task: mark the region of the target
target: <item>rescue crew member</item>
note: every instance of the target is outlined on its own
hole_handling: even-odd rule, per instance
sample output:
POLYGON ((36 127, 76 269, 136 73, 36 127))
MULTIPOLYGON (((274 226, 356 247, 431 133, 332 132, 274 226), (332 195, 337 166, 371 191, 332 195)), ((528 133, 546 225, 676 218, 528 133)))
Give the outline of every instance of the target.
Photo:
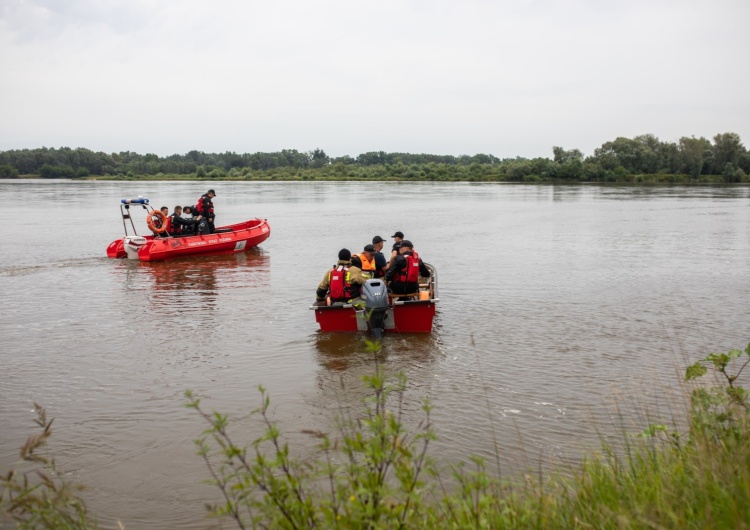
POLYGON ((399 253, 394 260, 393 264, 387 271, 385 277, 386 281, 389 282, 389 289, 392 293, 399 294, 411 294, 419 292, 419 277, 430 277, 430 272, 416 252, 413 249, 413 244, 407 240, 402 240, 400 243, 399 253))
POLYGON ((196 235, 198 226, 201 216, 193 217, 193 207, 189 206, 185 206, 183 209, 183 214, 187 217, 183 217, 183 220, 188 221, 188 225, 183 227, 183 235, 196 235))
POLYGON ((404 234, 400 231, 396 231, 392 237, 395 240, 392 249, 391 254, 388 265, 389 268, 392 267, 394 260, 399 254, 399 250, 401 243, 404 238, 404 234))
POLYGON ((385 272, 388 267, 388 261, 385 257, 383 253, 381 252, 384 245, 384 239, 380 236, 375 235, 372 240, 372 244, 375 250, 375 267, 376 271, 375 276, 376 278, 380 278, 384 276, 385 272))
POLYGON ((214 233, 215 231, 214 221, 215 217, 214 208, 212 200, 216 195, 214 189, 209 189, 206 194, 202 195, 199 199, 194 210, 205 219, 199 225, 198 230, 200 234, 214 233))
POLYGON ((320 283, 316 291, 316 299, 319 303, 329 298, 330 303, 350 303, 355 304, 361 301, 360 296, 361 285, 367 280, 363 277, 361 269, 351 264, 352 257, 351 252, 345 248, 339 251, 337 263, 331 269, 327 271, 323 279, 320 283))
POLYGON ((375 257, 376 250, 372 244, 367 244, 364 248, 362 253, 353 255, 358 257, 362 264, 361 268, 364 276, 368 279, 374 278, 377 271, 375 257))
MULTIPOLYGON (((189 218, 185 218, 181 217, 182 211, 182 207, 178 205, 174 207, 174 211, 172 215, 167 218, 167 232, 174 236, 192 235, 194 233, 195 227, 201 219, 200 215, 197 219, 189 218)), ((186 213, 190 210, 190 206, 185 208, 186 213)))

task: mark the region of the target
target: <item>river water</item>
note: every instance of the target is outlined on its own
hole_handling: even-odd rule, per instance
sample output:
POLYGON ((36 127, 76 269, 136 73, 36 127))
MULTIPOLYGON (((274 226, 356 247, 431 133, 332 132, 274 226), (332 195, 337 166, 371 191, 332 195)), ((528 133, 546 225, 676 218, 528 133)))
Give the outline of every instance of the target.
POLYGON ((248 441, 262 432, 248 412, 259 405, 258 385, 265 385, 271 397, 271 411, 297 455, 309 455, 315 443, 301 429, 330 430, 342 405, 356 403, 363 393, 360 377, 373 372, 374 359, 361 336, 320 334, 309 306, 318 282, 343 246, 358 251, 376 234, 386 238, 400 229, 438 273, 440 297, 434 332, 428 336, 386 336, 379 359, 387 369, 407 374, 406 423, 413 428, 421 419, 420 402, 429 397, 439 439, 431 453, 443 462, 465 461, 472 454, 486 457, 508 475, 533 465, 566 465, 619 429, 640 430, 650 421, 679 419, 685 403, 680 380, 685 366, 711 352, 746 346, 750 338, 750 190, 746 187, 665 188, 472 184, 460 183, 89 182, 0 180, 0 223, 8 229, 0 241, 0 335, 0 471, 14 465, 20 445, 33 430, 32 402, 40 402, 55 419, 51 448, 67 477, 85 484, 87 504, 106 529, 121 521, 130 529, 199 529, 216 527, 217 522, 206 518, 202 502, 216 499, 216 491, 201 482, 208 476, 192 442, 205 427, 194 412, 183 407, 185 388, 202 397, 205 407, 231 415, 248 441), (118 200, 143 194, 156 206, 192 203, 210 187, 216 189, 217 224, 227 224, 253 217, 268 218, 272 236, 258 248, 243 255, 147 264, 106 258, 106 245, 123 234, 118 200))

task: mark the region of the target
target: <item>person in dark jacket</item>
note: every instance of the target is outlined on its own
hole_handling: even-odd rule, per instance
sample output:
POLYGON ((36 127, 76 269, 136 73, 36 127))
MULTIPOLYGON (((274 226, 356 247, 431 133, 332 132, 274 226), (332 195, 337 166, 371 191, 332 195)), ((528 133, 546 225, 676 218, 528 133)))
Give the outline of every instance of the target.
POLYGON ((188 226, 183 226, 183 235, 196 235, 198 226, 200 220, 199 217, 201 216, 194 216, 194 212, 193 207, 189 206, 185 206, 183 209, 183 215, 182 219, 188 222, 188 226))
POLYGON ((206 194, 201 196, 195 208, 195 211, 204 218, 198 225, 198 230, 200 234, 215 233, 215 227, 214 223, 215 217, 214 208, 212 200, 216 195, 214 189, 209 189, 206 194))
POLYGON ((419 277, 430 277, 430 272, 413 248, 413 244, 407 240, 400 241, 399 253, 385 274, 385 279, 388 283, 390 292, 397 294, 411 294, 419 292, 419 277))
POLYGON ((392 237, 394 239, 394 243, 392 247, 391 253, 388 264, 388 268, 392 266, 395 259, 399 254, 399 249, 404 238, 403 232, 397 230, 392 237))
MULTIPOLYGON (((174 236, 194 235, 195 229, 201 218, 199 215, 196 219, 191 218, 182 218, 182 206, 175 206, 173 214, 170 217, 170 221, 169 225, 171 229, 169 233, 174 236)), ((189 206, 185 208, 185 212, 189 213, 191 209, 189 206)))
POLYGON ((382 252, 385 240, 380 236, 374 236, 372 240, 372 244, 375 250, 375 266, 376 270, 375 277, 378 278, 382 278, 385 274, 385 272, 388 266, 388 261, 382 252))

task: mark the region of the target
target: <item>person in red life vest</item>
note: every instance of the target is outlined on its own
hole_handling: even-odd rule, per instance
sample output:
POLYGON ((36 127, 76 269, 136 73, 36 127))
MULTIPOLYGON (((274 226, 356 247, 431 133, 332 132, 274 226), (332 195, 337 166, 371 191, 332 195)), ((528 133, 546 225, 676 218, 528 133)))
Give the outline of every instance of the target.
MULTIPOLYGON (((173 214, 167 218, 167 233, 173 236, 193 235, 196 227, 201 218, 199 215, 196 219, 182 217, 182 207, 178 205, 179 206, 175 206, 173 214)), ((190 207, 185 207, 186 213, 190 210, 190 207)))
POLYGON ((407 240, 400 241, 399 253, 395 258, 392 265, 388 269, 385 276, 385 280, 389 283, 389 290, 395 294, 410 294, 417 293, 419 289, 419 277, 430 277, 430 272, 413 248, 413 244, 407 240))
POLYGON ((363 253, 353 255, 358 257, 362 265, 360 267, 364 276, 368 279, 376 277, 377 267, 376 268, 375 254, 376 252, 373 244, 369 244, 364 247, 363 253))
POLYGON ((215 233, 215 227, 214 223, 215 217, 214 208, 212 200, 216 195, 214 189, 209 189, 206 194, 202 195, 199 199, 195 207, 195 212, 204 218, 199 224, 198 229, 200 234, 215 233))
POLYGON ((331 303, 350 303, 355 304, 359 301, 361 286, 368 279, 363 276, 360 268, 352 265, 352 257, 351 252, 345 248, 339 251, 337 263, 330 269, 325 274, 316 291, 316 300, 320 303, 329 299, 331 303))

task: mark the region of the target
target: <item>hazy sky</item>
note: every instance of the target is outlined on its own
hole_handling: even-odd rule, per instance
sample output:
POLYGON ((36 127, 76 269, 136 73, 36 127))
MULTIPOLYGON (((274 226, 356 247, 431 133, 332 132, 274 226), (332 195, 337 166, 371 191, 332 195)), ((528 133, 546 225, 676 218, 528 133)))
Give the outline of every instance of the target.
POLYGON ((43 147, 86 147, 96 151, 182 154, 194 149, 209 152, 243 152, 323 149, 329 156, 355 155, 369 151, 445 154, 491 154, 501 157, 551 157, 554 145, 590 154, 605 141, 651 133, 663 140, 737 132, 747 146, 750 141, 750 0, 571 0, 567 1, 521 0, 347 0, 0 0, 0 150, 43 147))

